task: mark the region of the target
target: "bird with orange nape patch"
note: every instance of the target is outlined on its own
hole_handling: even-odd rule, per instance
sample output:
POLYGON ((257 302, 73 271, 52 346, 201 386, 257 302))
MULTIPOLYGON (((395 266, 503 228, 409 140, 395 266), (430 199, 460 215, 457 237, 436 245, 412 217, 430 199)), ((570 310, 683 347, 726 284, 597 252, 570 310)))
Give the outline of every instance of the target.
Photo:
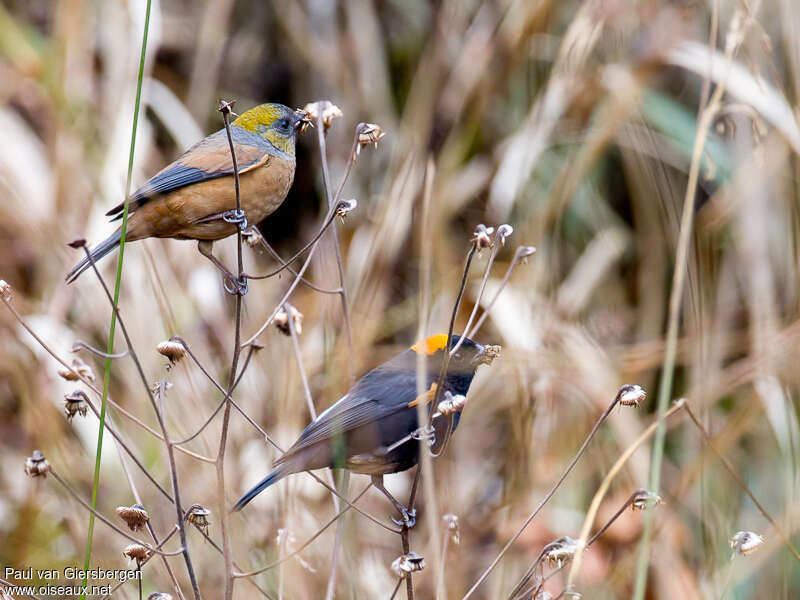
POLYGON ((491 364, 501 351, 499 346, 480 344, 468 338, 455 335, 437 334, 424 339, 362 376, 345 395, 315 418, 300 434, 296 442, 274 463, 272 471, 239 499, 234 510, 240 510, 264 490, 291 474, 328 467, 341 467, 355 473, 370 475, 373 486, 390 500, 401 518, 395 523, 412 527, 416 519, 413 507, 404 506, 388 492, 383 483, 383 475, 404 471, 418 464, 420 444, 416 434, 419 429, 418 410, 427 405, 431 420, 429 445, 432 451, 439 452, 449 436, 457 427, 474 374, 480 365, 491 364), (421 373, 426 392, 418 393, 418 359, 423 355, 426 368, 421 373), (446 369, 438 391, 440 372, 446 363, 446 369), (434 408, 429 405, 438 398, 439 402, 434 408))
MULTIPOLYGON (((276 210, 283 202, 293 182, 295 170, 295 139, 308 120, 304 112, 293 110, 281 104, 269 103, 251 108, 237 117, 229 126, 238 167, 240 186, 240 202, 244 215, 236 212, 236 203, 233 162, 226 130, 222 129, 204 138, 151 178, 130 197, 128 206, 129 214, 125 242, 154 237, 197 240, 199 252, 213 263, 224 275, 226 291, 241 294, 246 293, 246 281, 239 281, 212 253, 213 242, 233 234, 249 222, 257 223, 276 210)), ((94 263, 120 245, 121 227, 91 250, 91 261, 86 256, 65 277, 70 283, 94 263)), ((122 218, 124 202, 105 213, 115 221, 122 218)))

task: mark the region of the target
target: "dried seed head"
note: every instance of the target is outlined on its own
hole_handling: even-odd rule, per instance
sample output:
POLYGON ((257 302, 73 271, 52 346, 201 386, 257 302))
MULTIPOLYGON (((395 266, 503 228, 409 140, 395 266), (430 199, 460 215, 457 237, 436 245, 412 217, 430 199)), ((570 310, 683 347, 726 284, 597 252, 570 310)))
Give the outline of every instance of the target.
POLYGON ((519 246, 516 251, 516 258, 523 263, 527 263, 527 259, 531 256, 536 252, 536 247, 530 246, 519 246))
POLYGON ((324 130, 327 131, 332 124, 334 119, 342 117, 343 113, 338 107, 328 100, 313 102, 306 105, 300 112, 305 114, 310 121, 315 121, 321 117, 324 130))
POLYGON ((439 402, 437 409, 440 414, 444 416, 449 416, 463 410, 467 400, 466 396, 458 394, 454 395, 449 391, 445 391, 444 395, 444 399, 439 402))
POLYGON ((491 365, 494 359, 496 359, 500 354, 502 347, 499 345, 493 345, 489 344, 484 346, 484 350, 479 359, 479 364, 491 365))
POLYGON ((181 360, 185 356, 186 350, 185 346, 179 341, 171 339, 169 340, 163 341, 157 345, 156 350, 161 354, 169 359, 171 365, 173 365, 181 360))
POLYGON ((497 228, 497 232, 495 238, 499 242, 502 247, 505 243, 506 238, 510 236, 513 232, 513 227, 507 224, 502 224, 497 228))
POLYGON ((254 248, 260 244, 263 237, 259 230, 255 227, 251 227, 245 231, 243 235, 245 241, 249 247, 254 248))
POLYGON ((561 568, 571 560, 577 549, 577 541, 569 536, 563 536, 545 546, 543 550, 543 563, 552 568, 561 568))
POLYGON ((350 199, 348 200, 341 200, 337 205, 336 212, 336 216, 338 216, 343 223, 345 219, 357 206, 357 199, 350 199))
POLYGON ((457 545, 460 544, 460 529, 458 516, 452 513, 448 513, 443 516, 443 519, 448 529, 448 532, 453 543, 457 545))
POLYGON ((425 566, 424 559, 422 556, 413 551, 396 558, 392 563, 391 568, 399 577, 404 578, 411 573, 423 570, 425 566))
POLYGON ((756 533, 749 531, 738 531, 730 540, 730 545, 734 552, 743 555, 748 555, 760 547, 764 543, 765 539, 764 537, 756 533))
POLYGON ((647 397, 647 393, 641 386, 634 384, 625 384, 619 388, 618 394, 619 402, 622 406, 634 406, 638 408, 647 397))
POLYGON ((238 100, 235 99, 228 101, 221 99, 218 102, 218 106, 217 110, 222 113, 231 115, 238 116, 234 111, 233 113, 233 108, 238 100))
POLYGON ((147 598, 147 600, 173 600, 172 595, 162 592, 152 592, 147 598))
POLYGON ((77 357, 71 361, 71 369, 64 367, 59 368, 57 372, 59 376, 68 381, 77 381, 82 377, 92 382, 96 379, 91 368, 79 358, 77 357))
POLYGON ((135 560, 139 567, 149 556, 151 552, 147 547, 141 544, 136 543, 126 546, 122 554, 132 560, 135 560))
POLYGON ((185 520, 191 523, 207 534, 209 525, 208 518, 207 518, 212 512, 198 503, 190 505, 185 514, 185 520))
POLYGON ((292 305, 287 302, 282 306, 280 311, 276 315, 273 321, 278 329, 287 336, 291 336, 290 318, 295 331, 298 335, 302 333, 302 326, 303 314, 292 305))
POLYGON ((652 492, 642 489, 637 492, 631 502, 631 507, 633 511, 642 510, 664 504, 663 499, 658 495, 652 492))
POLYGON ((31 456, 26 458, 24 470, 27 475, 32 477, 45 476, 50 469, 49 463, 40 450, 37 449, 33 451, 31 456))
POLYGON ((379 125, 371 123, 360 123, 357 128, 357 138, 358 144, 356 147, 356 156, 358 156, 362 147, 373 143, 377 149, 377 142, 386 135, 385 133, 379 125))
POLYGON ((116 511, 118 515, 128 526, 134 532, 141 530, 149 520, 149 515, 141 504, 135 504, 129 507, 122 506, 117 507, 116 511))
POLYGON ((88 409, 88 396, 81 390, 76 390, 72 392, 64 395, 65 403, 64 407, 67 420, 71 422, 74 416, 78 414, 85 417, 88 409))
POLYGON ((487 227, 483 224, 479 224, 475 229, 471 241, 476 244, 477 250, 481 250, 485 248, 489 248, 493 245, 492 235, 495 231, 493 227, 487 227))
POLYGON ((12 287, 4 280, 0 279, 0 298, 5 302, 9 302, 12 297, 12 287))

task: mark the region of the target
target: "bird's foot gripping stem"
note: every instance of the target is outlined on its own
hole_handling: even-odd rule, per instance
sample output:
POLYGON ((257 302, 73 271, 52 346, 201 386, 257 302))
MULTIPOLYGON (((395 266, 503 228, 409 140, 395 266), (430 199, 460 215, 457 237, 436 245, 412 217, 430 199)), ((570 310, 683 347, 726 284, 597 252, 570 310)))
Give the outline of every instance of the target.
POLYGON ((241 209, 233 209, 222 213, 221 217, 226 222, 236 225, 239 230, 243 232, 248 227, 248 223, 245 211, 241 209))
POLYGON ((414 527, 416 523, 416 509, 409 510, 404 506, 398 504, 396 507, 402 517, 401 519, 397 519, 390 517, 393 523, 401 527, 405 527, 406 529, 410 529, 414 527))
POLYGON ((392 517, 391 520, 397 525, 409 529, 413 528, 416 523, 416 509, 411 508, 410 510, 394 498, 389 491, 384 487, 382 475, 372 475, 372 485, 387 497, 400 514, 402 518, 398 520, 392 517))
POLYGON ((247 294, 248 288, 247 277, 244 275, 236 279, 231 273, 230 276, 225 276, 223 284, 226 292, 231 295, 238 295, 243 296, 247 294))

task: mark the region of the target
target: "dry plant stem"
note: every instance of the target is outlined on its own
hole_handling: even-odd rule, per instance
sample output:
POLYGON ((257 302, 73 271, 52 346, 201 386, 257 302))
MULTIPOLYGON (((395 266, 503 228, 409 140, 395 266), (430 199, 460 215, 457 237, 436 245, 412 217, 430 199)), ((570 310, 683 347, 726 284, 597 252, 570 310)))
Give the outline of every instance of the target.
MULTIPOLYGON (((347 298, 343 265, 336 226, 334 224, 331 231, 339 278, 340 294, 343 315, 347 338, 349 358, 349 364, 351 383, 355 381, 355 362, 354 347, 352 335, 352 329, 347 298)), ((317 128, 324 187, 329 211, 333 209, 335 202, 331 186, 327 157, 326 142, 321 109, 317 116, 317 128)))
MULTIPOLYGON (((419 294, 420 302, 416 340, 423 340, 427 338, 428 315, 430 310, 430 298, 433 249, 433 237, 431 233, 431 220, 430 216, 432 201, 433 186, 435 178, 435 164, 430 155, 427 160, 420 218, 421 226, 419 244, 420 269, 419 294)), ((444 580, 443 576, 444 564, 439 544, 439 506, 432 475, 423 481, 423 489, 426 505, 434 518, 428 519, 429 539, 434 540, 432 567, 436 578, 435 591, 437 599, 444 597, 444 580)), ((420 351, 416 358, 416 378, 417 398, 426 392, 426 354, 420 351)), ((418 440, 420 468, 433 475, 433 459, 424 439, 418 440)), ((429 412, 423 403, 418 403, 416 408, 418 425, 427 431, 430 423, 429 412)))
MULTIPOLYGON (((133 480, 123 450, 117 442, 116 446, 122 468, 132 493, 137 504, 143 505, 144 503, 133 480)), ((180 600, 185 600, 185 597, 181 589, 178 581, 169 562, 166 557, 162 556, 160 558, 180 600)), ((157 547, 161 547, 162 542, 160 542, 152 523, 149 519, 145 524, 146 528, 157 547)), ((178 530, 173 529, 173 533, 178 530)))
MULTIPOLYGON (((118 582, 114 587, 112 587, 107 595, 102 598, 105 600, 112 597, 116 591, 124 585, 128 581, 131 579, 127 579, 118 582)), ((178 532, 177 527, 174 527, 170 532, 155 548, 159 548, 170 539, 174 534, 178 532)), ((139 566, 140 568, 149 562, 153 557, 158 554, 154 553, 149 555, 143 560, 139 566)))
MULTIPOLYGON (((297 276, 297 272, 289 266, 290 261, 284 261, 278 253, 266 240, 263 236, 260 236, 258 241, 263 248, 274 258, 280 263, 286 265, 286 271, 287 269, 292 276, 297 276)), ((304 278, 300 278, 301 283, 311 289, 324 294, 332 295, 341 293, 341 288, 331 289, 325 289, 318 286, 304 278)))
MULTIPOLYGON (((177 469, 174 456, 174 447, 169 438, 165 421, 166 415, 160 410, 156 403, 136 352, 134 348, 118 307, 114 301, 104 280, 96 265, 94 259, 85 244, 82 248, 101 286, 112 305, 115 314, 126 342, 127 348, 139 374, 143 386, 155 413, 167 452, 169 471, 172 485, 173 497, 183 554, 194 595, 196 600, 200 600, 201 597, 188 547, 183 520, 183 511, 181 505, 177 469)), ((164 385, 159 385, 159 394, 163 395, 164 385)))
POLYGON ((394 588, 389 600, 394 600, 402 584, 404 578, 400 578, 394 588))
MULTIPOLYGON (((225 583, 224 596, 225 600, 232 600, 234 586, 232 550, 228 530, 228 512, 225 497, 224 461, 226 451, 231 405, 230 401, 236 379, 239 358, 241 350, 241 323, 242 293, 236 293, 235 298, 234 345, 228 387, 225 398, 225 404, 219 450, 216 461, 218 492, 220 506, 219 517, 225 566, 225 583)), ((231 112, 231 105, 221 101, 220 108, 232 158, 237 212, 241 210, 238 166, 230 129, 229 117, 231 112)), ((238 226, 237 236, 238 282, 243 281, 242 238, 242 229, 238 226)))
POLYGON ((478 332, 490 313, 491 309, 507 284, 516 266, 519 264, 524 246, 519 246, 516 251, 513 258, 495 294, 486 306, 480 317, 471 330, 465 333, 466 337, 473 339, 475 334, 478 332))
POLYGON ((798 561, 800 561, 800 554, 794 546, 788 536, 758 500, 750 488, 724 455, 724 454, 718 451, 710 435, 691 409, 689 403, 686 401, 685 409, 689 416, 700 432, 704 442, 717 456, 720 460, 725 468, 743 490, 747 494, 764 517, 772 526, 777 532, 784 544, 798 561))
MULTIPOLYGON (((303 385, 305 397, 312 420, 316 418, 316 412, 304 367, 294 320, 291 316, 288 320, 288 326, 292 343, 293 351, 303 385)), ((332 598, 333 592, 335 585, 338 557, 338 550, 341 540, 343 519, 337 525, 336 540, 334 544, 331 567, 331 572, 326 593, 326 598, 332 598)), ((336 512, 340 510, 338 498, 336 494, 332 494, 333 505, 336 512)), ((332 470, 327 470, 328 483, 335 488, 335 483, 333 479, 332 470)))
MULTIPOLYGON (((447 337, 448 343, 453 334, 455 322, 460 306, 462 300, 471 263, 477 250, 477 243, 473 243, 468 252, 459 289, 449 323, 447 337)), ((439 402, 445 375, 450 362, 451 353, 447 352, 444 356, 443 362, 437 380, 436 388, 433 400, 429 405, 428 414, 428 422, 432 417, 433 413, 439 402)))
MULTIPOLYGON (((210 373, 202 364, 182 337, 178 336, 173 336, 170 340, 179 342, 183 345, 190 357, 214 386, 224 395, 223 399, 217 407, 198 430, 190 436, 180 441, 172 442, 177 446, 187 443, 201 434, 213 420, 214 418, 226 404, 229 396, 226 390, 210 373)), ((252 356, 255 351, 254 347, 250 346, 244 362, 234 383, 231 393, 236 389, 250 362, 252 356)))
MULTIPOLYGON (((272 251, 281 264, 275 269, 265 274, 255 275, 244 274, 245 278, 257 280, 270 278, 276 276, 284 270, 288 270, 295 275, 298 275, 291 269, 290 265, 309 249, 313 249, 322 236, 335 220, 336 210, 329 209, 322 226, 312 239, 289 259, 284 262, 272 249, 272 251)), ((341 293, 339 289, 334 292, 324 292, 327 293, 341 293)), ((307 281, 303 280, 307 285, 311 285, 307 281)))
POLYGON ((497 556, 464 596, 462 600, 469 598, 492 571, 505 554, 555 493, 577 463, 596 434, 600 427, 606 420, 620 400, 621 394, 621 389, 610 404, 597 421, 577 452, 568 465, 560 477, 547 493, 523 524, 506 544, 497 556))
MULTIPOLYGON (((311 471, 304 472, 337 497, 340 501, 344 503, 354 510, 374 523, 390 532, 397 534, 399 531, 387 525, 377 518, 352 503, 345 497, 338 493, 336 489, 330 486, 311 471)), ((281 453, 285 452, 258 423, 255 422, 235 401, 231 399, 231 404, 245 419, 249 423, 275 448, 281 453)))
POLYGON ((52 467, 48 473, 53 476, 56 481, 65 488, 67 492, 85 508, 89 512, 116 532, 130 541, 144 546, 165 556, 175 556, 183 552, 183 548, 179 549, 173 552, 163 552, 159 550, 155 550, 152 546, 141 540, 131 535, 116 525, 110 520, 96 510, 75 491, 52 467))
MULTIPOLYGON (((473 243, 468 251, 460 285, 448 327, 447 340, 449 340, 453 334, 455 322, 466 285, 468 275, 472 261, 477 250, 477 243, 473 243)), ((426 423, 430 423, 434 408, 438 403, 451 354, 447 352, 444 356, 443 363, 438 376, 433 400, 427 413, 426 423)), ((418 463, 413 482, 412 488, 407 506, 409 512, 414 510, 419 481, 421 474, 422 463, 418 463)), ((410 548, 409 539, 409 527, 404 523, 400 531, 403 553, 407 554, 410 548)), ((414 596, 413 580, 412 573, 406 575, 407 600, 413 600, 414 596)), ((424 445, 424 440, 420 440, 420 454, 430 453, 430 449, 424 445)), ((440 453, 444 451, 450 434, 449 427, 441 446, 440 453)))
MULTIPOLYGON (((172 503, 174 498, 157 482, 146 468, 123 440, 118 432, 110 425, 110 417, 106 416, 106 420, 105 427, 109 432, 118 444, 134 462, 151 483, 172 503)), ((99 418, 101 413, 91 401, 87 399, 87 404, 92 412, 99 418)))
MULTIPOLYGON (((720 84, 715 89, 698 122, 687 185, 684 200, 669 303, 666 347, 659 389, 657 409, 657 428, 653 443, 648 489, 655 494, 659 492, 666 428, 663 417, 671 397, 680 317, 689 256, 689 248, 692 237, 695 198, 704 146, 711 126, 718 111, 725 88, 724 84, 720 84)), ((653 524, 653 509, 646 509, 642 537, 639 552, 633 596, 634 600, 643 600, 645 595, 653 524)))
POLYGON ((250 578, 281 565, 304 550, 310 545, 327 529, 335 522, 341 518, 351 507, 355 508, 354 504, 368 491, 372 484, 370 483, 351 501, 352 503, 346 506, 333 517, 297 549, 288 554, 283 556, 278 560, 256 570, 244 573, 238 572, 233 573, 235 578, 250 578))
POLYGON ((638 495, 647 491, 641 488, 633 492, 612 517, 607 521, 605 525, 598 530, 586 544, 587 547, 591 546, 622 514, 632 503, 637 496, 638 495))
MULTIPOLYGON (((419 482, 421 469, 418 464, 413 482, 408 504, 410 510, 413 510, 419 482)), ((408 554, 410 550, 409 533, 409 529, 405 522, 400 531, 403 553, 404 554, 408 554)), ((405 578, 406 582, 407 600, 414 600, 414 590, 412 576, 409 572, 405 578)))
POLYGON ((76 352, 82 349, 86 350, 98 357, 109 359, 117 359, 122 358, 128 355, 128 351, 126 350, 120 353, 116 353, 116 354, 104 352, 82 341, 79 340, 74 343, 72 352, 76 352))
POLYGON ((664 413, 664 415, 656 419, 623 453, 617 460, 608 472, 594 496, 584 521, 573 559, 567 582, 566 591, 572 590, 581 564, 583 549, 585 548, 591 527, 600 505, 614 478, 637 448, 643 444, 658 428, 662 422, 685 406, 685 400, 681 399, 674 403, 672 407, 664 413))
MULTIPOLYGON (((250 345, 271 323, 283 304, 287 301, 300 281, 302 277, 309 265, 319 243, 319 238, 314 243, 304 263, 298 272, 293 282, 270 316, 259 328, 256 332, 245 341, 243 345, 250 345)), ((332 203, 333 206, 326 218, 326 220, 334 217, 339 206, 341 192, 356 160, 359 134, 365 123, 359 123, 356 129, 354 136, 353 146, 340 183, 332 203)))
POLYGON ((479 308, 481 299, 485 289, 486 284, 498 251, 500 247, 500 229, 499 226, 491 249, 490 254, 474 305, 462 334, 455 346, 450 351, 450 355, 454 354, 462 344, 464 339, 469 331, 479 308))

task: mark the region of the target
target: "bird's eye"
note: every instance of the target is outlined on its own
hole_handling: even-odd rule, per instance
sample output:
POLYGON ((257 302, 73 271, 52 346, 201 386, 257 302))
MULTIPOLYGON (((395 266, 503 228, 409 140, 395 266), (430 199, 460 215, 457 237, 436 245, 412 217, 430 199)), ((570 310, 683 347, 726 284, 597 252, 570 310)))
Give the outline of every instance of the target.
POLYGON ((285 118, 283 119, 281 119, 279 123, 280 128, 285 129, 287 129, 289 126, 289 120, 285 118))

